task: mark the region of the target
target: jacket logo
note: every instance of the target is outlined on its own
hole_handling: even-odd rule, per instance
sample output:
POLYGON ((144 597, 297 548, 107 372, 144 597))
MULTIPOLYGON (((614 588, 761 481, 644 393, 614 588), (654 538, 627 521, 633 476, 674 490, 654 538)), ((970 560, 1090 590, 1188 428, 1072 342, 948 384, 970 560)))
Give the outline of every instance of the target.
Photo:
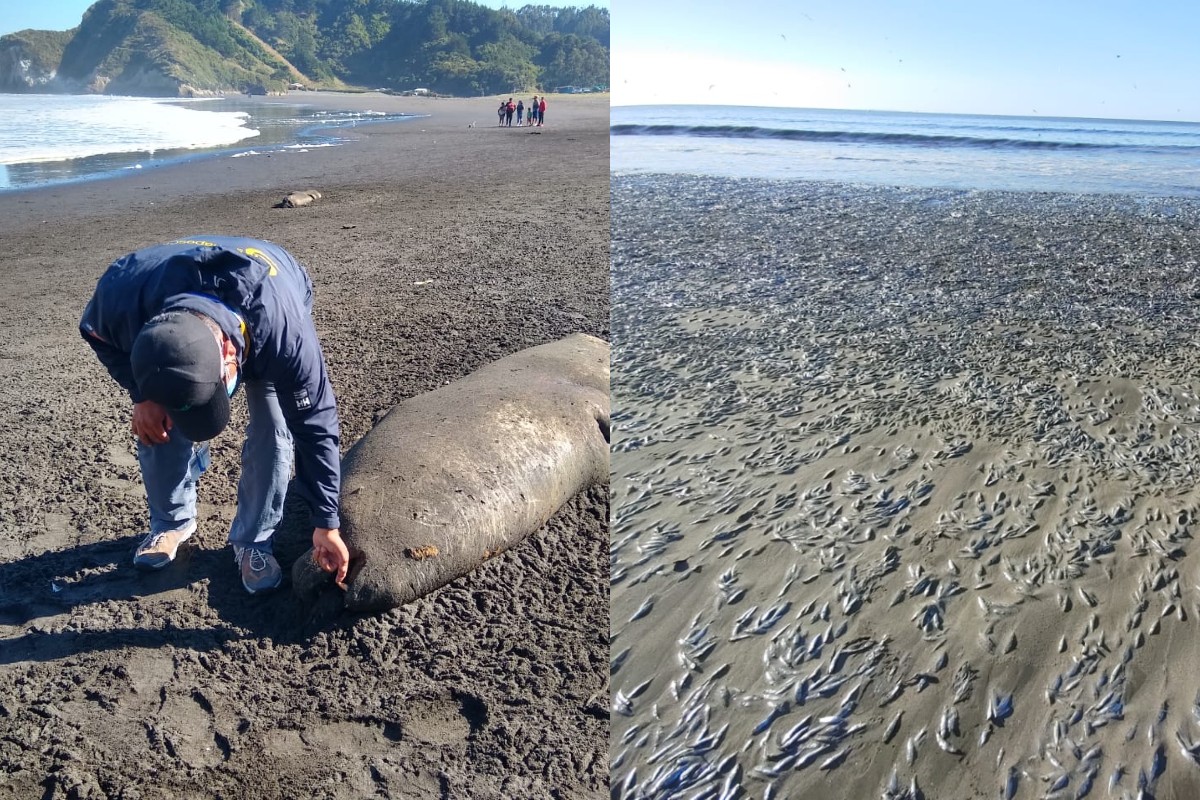
POLYGON ((311 408, 311 400, 307 391, 308 390, 301 389, 293 394, 295 405, 298 410, 305 410, 311 408))
POLYGON ((275 264, 265 252, 260 249, 253 247, 247 247, 241 252, 250 257, 259 259, 269 267, 268 276, 273 277, 277 275, 277 269, 275 264))

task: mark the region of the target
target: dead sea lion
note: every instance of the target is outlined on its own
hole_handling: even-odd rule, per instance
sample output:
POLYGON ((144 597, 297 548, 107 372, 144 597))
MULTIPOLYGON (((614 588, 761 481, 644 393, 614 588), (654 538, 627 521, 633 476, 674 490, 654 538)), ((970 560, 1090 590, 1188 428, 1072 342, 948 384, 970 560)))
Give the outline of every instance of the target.
POLYGON ((323 197, 319 191, 311 190, 306 191, 292 192, 287 195, 278 203, 273 207, 280 208, 296 208, 308 205, 323 197))
MULTIPOLYGON (((609 480, 609 344, 599 338, 578 333, 498 360, 445 387, 408 399, 390 410, 345 456, 342 463, 341 530, 353 557, 343 601, 354 611, 381 611, 407 603, 463 575, 537 530, 568 500, 587 486, 609 480)), ((309 600, 331 578, 313 563, 310 550, 293 567, 294 591, 309 600)))

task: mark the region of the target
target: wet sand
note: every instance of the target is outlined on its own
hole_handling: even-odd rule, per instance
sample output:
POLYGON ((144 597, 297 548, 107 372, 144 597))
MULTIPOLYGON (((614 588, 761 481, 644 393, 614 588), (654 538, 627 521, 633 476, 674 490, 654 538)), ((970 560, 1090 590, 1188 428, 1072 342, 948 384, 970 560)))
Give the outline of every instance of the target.
MULTIPOLYGON (((340 405, 344 450, 368 430, 375 416, 404 398, 438 387, 504 355, 578 331, 608 338, 608 97, 552 98, 541 130, 467 126, 494 120, 494 101, 306 94, 305 101, 342 107, 430 113, 424 120, 360 127, 346 146, 283 155, 208 159, 75 186, 0 194, 0 337, 0 797, 97 798, 601 797, 608 793, 607 491, 580 495, 533 537, 475 572, 410 606, 379 616, 355 617, 297 608, 289 591, 252 599, 240 588, 225 537, 233 513, 244 407, 213 447, 213 464, 200 489, 200 529, 177 563, 159 574, 137 574, 129 558, 147 522, 129 423, 129 403, 77 334, 78 317, 106 264, 138 246, 196 233, 238 234, 278 241, 307 264, 316 285, 314 315, 340 405), (325 197, 305 209, 273 209, 287 191, 318 189, 325 197)), ((302 510, 290 504, 275 547, 285 568, 308 546, 302 510)))
POLYGON ((1192 536, 1200 511, 1197 466, 1200 449, 1200 274, 1200 203, 1163 199, 927 190, 656 176, 613 176, 613 316, 612 797, 912 798, 1191 797, 1200 792, 1200 686, 1192 672, 1200 650, 1200 597, 1192 536))

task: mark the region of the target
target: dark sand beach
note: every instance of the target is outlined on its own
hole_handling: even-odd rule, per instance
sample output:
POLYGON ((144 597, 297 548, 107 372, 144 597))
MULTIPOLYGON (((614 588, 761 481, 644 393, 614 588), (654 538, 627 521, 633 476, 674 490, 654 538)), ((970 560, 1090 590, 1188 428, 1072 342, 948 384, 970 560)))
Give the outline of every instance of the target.
MULTIPOLYGON (((498 357, 578 331, 608 338, 608 97, 551 97, 543 129, 494 128, 494 101, 309 94, 298 99, 341 107, 429 113, 428 119, 358 127, 350 144, 303 153, 206 159, 101 181, 0 195, 0 406, 0 798, 123 798, 600 797, 608 794, 608 493, 594 489, 573 501, 533 537, 474 573, 411 605, 379 616, 357 617, 298 607, 289 590, 254 599, 241 588, 225 538, 233 510, 244 407, 213 445, 213 463, 200 487, 200 530, 175 564, 158 574, 137 573, 129 557, 147 523, 125 397, 77 334, 78 317, 99 275, 110 261, 137 247, 190 234, 223 233, 270 239, 299 256, 314 278, 316 324, 339 400, 344 451, 369 429, 375 416, 405 398, 441 386, 498 357), (322 191, 322 200, 299 210, 272 208, 287 191, 322 191)), ((302 512, 289 506, 275 549, 286 569, 308 545, 302 512)))
POLYGON ((613 797, 912 798, 1191 798, 1200 790, 1200 698, 1196 525, 1200 515, 1200 348, 1199 203, 1165 198, 938 190, 644 175, 613 177, 613 797))

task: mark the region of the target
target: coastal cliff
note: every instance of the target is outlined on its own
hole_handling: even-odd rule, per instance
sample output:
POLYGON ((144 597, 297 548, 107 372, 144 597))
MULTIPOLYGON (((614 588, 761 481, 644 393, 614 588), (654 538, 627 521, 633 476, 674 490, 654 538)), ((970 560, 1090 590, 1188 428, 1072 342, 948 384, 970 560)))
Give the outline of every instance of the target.
POLYGON ((26 30, 0 38, 0 92, 11 93, 64 91, 69 89, 62 86, 58 78, 58 67, 67 44, 74 35, 74 30, 63 32, 26 30))

